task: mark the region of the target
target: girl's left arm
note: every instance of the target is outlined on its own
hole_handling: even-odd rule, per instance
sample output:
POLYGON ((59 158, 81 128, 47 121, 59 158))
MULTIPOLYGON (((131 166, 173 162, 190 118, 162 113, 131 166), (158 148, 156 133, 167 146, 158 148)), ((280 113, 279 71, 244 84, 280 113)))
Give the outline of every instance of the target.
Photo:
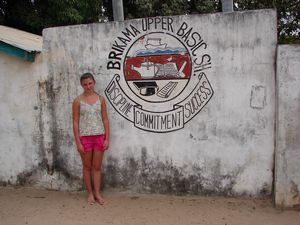
POLYGON ((107 112, 106 104, 105 100, 103 96, 100 96, 101 102, 101 109, 102 119, 105 131, 105 138, 104 145, 104 149, 108 149, 109 145, 110 131, 109 122, 107 112))

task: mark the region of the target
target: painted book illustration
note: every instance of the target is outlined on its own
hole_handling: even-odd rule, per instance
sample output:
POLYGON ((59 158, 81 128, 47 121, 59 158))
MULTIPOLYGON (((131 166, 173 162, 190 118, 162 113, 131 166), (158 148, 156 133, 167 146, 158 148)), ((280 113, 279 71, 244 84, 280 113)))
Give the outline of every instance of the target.
POLYGON ((163 87, 158 93, 157 91, 157 95, 162 98, 168 98, 176 86, 177 84, 177 82, 173 82, 171 81, 163 87))

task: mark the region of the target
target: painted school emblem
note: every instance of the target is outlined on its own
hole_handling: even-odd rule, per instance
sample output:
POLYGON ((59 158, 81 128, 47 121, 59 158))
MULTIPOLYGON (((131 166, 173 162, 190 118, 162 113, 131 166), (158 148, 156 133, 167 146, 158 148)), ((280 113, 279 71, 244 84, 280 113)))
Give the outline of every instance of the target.
POLYGON ((182 129, 186 123, 192 119, 207 103, 213 95, 213 90, 204 71, 211 69, 211 57, 206 51, 207 47, 207 43, 202 39, 201 35, 186 23, 184 22, 177 27, 173 23, 173 19, 169 17, 162 17, 141 19, 141 23, 135 24, 130 24, 115 40, 112 45, 112 49, 108 56, 107 69, 112 72, 113 78, 106 88, 105 93, 112 106, 125 118, 134 123, 135 127, 146 131, 157 132, 169 132, 182 129))

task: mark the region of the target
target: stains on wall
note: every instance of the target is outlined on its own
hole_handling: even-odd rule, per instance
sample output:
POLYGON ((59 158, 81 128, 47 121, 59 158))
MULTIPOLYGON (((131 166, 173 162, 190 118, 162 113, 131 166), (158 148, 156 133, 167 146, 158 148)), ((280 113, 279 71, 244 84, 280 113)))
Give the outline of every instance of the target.
POLYGON ((276 125, 277 135, 275 154, 276 165, 275 170, 275 204, 279 207, 300 208, 300 193, 299 195, 300 178, 299 174, 300 166, 299 162, 300 156, 300 148, 299 150, 300 143, 299 139, 300 129, 300 123, 299 114, 300 106, 299 95, 300 97, 299 86, 300 82, 299 75, 300 66, 299 62, 300 58, 300 45, 278 45, 277 62, 277 121, 276 125))
MULTIPOLYGON (((206 165, 201 166, 197 164, 190 165, 186 164, 179 166, 171 160, 162 160, 158 158, 154 158, 149 156, 145 147, 140 148, 140 157, 121 157, 121 160, 111 156, 109 156, 104 164, 103 173, 103 187, 107 188, 111 187, 116 188, 135 190, 136 191, 149 193, 172 194, 180 195, 185 194, 209 194, 227 196, 245 195, 248 196, 252 195, 246 192, 242 193, 237 193, 233 190, 236 183, 239 175, 243 173, 244 169, 240 166, 236 167, 236 169, 224 175, 221 171, 221 159, 217 159, 210 165, 211 170, 208 174, 206 165)), ((259 195, 264 196, 270 194, 270 187, 266 183, 260 190, 259 195)))
POLYGON ((54 88, 55 82, 53 77, 49 77, 45 80, 39 80, 38 83, 39 111, 39 128, 40 132, 39 145, 39 154, 42 160, 38 167, 33 169, 31 171, 22 173, 18 175, 18 184, 23 185, 33 185, 39 183, 39 179, 45 180, 42 186, 49 186, 50 188, 57 189, 67 186, 69 190, 73 187, 82 188, 82 182, 81 175, 76 176, 71 173, 64 162, 63 155, 60 154, 59 149, 60 151, 59 142, 62 140, 71 140, 71 138, 61 130, 57 121, 56 110, 56 96, 59 92, 60 88, 54 88), (74 182, 79 184, 74 185, 74 182))
POLYGON ((292 207, 296 209, 300 210, 300 197, 299 184, 298 184, 294 181, 292 181, 294 180, 290 181, 290 192, 292 196, 293 203, 292 207))
POLYGON ((55 143, 53 138, 53 134, 51 131, 54 129, 53 124, 52 111, 53 113, 53 88, 51 80, 38 80, 39 100, 40 98, 39 105, 39 127, 41 136, 39 146, 40 144, 40 151, 47 169, 48 174, 53 174, 54 168, 53 169, 54 160, 53 155, 55 143))
POLYGON ((267 94, 266 87, 264 86, 259 85, 256 85, 252 86, 250 101, 250 105, 252 108, 259 109, 263 109, 265 107, 266 101, 266 92, 267 94))
MULTIPOLYGON (((252 193, 259 195, 270 195, 270 173, 265 170, 258 175, 259 168, 269 166, 273 156, 273 139, 269 141, 273 134, 273 111, 273 99, 266 104, 266 89, 272 96, 273 86, 273 71, 269 65, 274 65, 273 55, 276 46, 272 37, 276 37, 276 32, 270 33, 269 27, 275 25, 275 10, 261 11, 229 14, 225 16, 233 21, 226 21, 221 14, 213 15, 195 15, 174 17, 174 31, 176 22, 188 21, 184 26, 191 24, 184 29, 179 23, 176 30, 182 30, 180 40, 186 41, 189 35, 201 34, 205 40, 209 40, 208 54, 213 58, 214 65, 210 73, 209 79, 216 92, 207 106, 197 116, 193 117, 193 123, 186 123, 184 129, 163 133, 150 132, 145 137, 143 129, 134 129, 133 124, 129 127, 128 122, 107 104, 111 120, 113 152, 107 152, 103 172, 103 188, 113 187, 143 192, 173 194, 200 194, 245 195, 252 193), (261 80, 266 81, 266 86, 254 85, 250 93, 244 88, 261 80), (247 183, 246 179, 255 180, 258 176, 262 177, 259 184, 247 183), (259 49, 266 51, 271 57, 260 58, 259 49), (258 66, 252 71, 254 63, 260 63, 263 58, 265 67, 258 66), (261 13, 264 23, 253 20, 261 13), (164 150, 160 144, 166 139, 170 140, 169 145, 164 145, 164 150), (235 32, 229 31, 225 24, 233 27, 235 32), (181 157, 182 150, 186 151, 187 157, 181 157), (241 21, 233 18, 241 14, 241 21), (236 165, 238 159, 243 159, 240 165, 236 165), (261 29, 268 32, 253 33, 261 29), (243 186, 237 191, 237 185, 243 186), (253 159, 247 159, 252 154, 253 159), (246 169, 251 172, 245 174, 246 169), (203 163, 199 162, 200 156, 203 163)), ((47 75, 45 79, 40 79, 37 84, 39 102, 35 110, 38 115, 39 131, 38 137, 40 164, 19 174, 17 180, 20 185, 38 185, 54 189, 74 190, 82 189, 81 162, 74 146, 71 127, 71 102, 80 90, 78 79, 81 73, 89 71, 95 73, 99 90, 105 90, 114 76, 107 71, 107 58, 117 36, 122 35, 122 31, 133 23, 137 28, 140 24, 139 19, 122 23, 81 25, 46 29, 44 33, 44 47, 47 60, 47 75)), ((131 52, 135 40, 143 41, 139 35, 128 41, 128 49, 123 49, 124 55, 131 52)), ((154 101, 157 96, 150 92, 143 95, 137 92, 140 97, 134 99, 140 101, 150 98, 154 101)), ((157 104, 147 104, 143 105, 153 111, 158 109, 157 104)), ((108 97, 117 97, 117 89, 107 89, 112 91, 108 97)), ((196 104, 196 95, 191 95, 190 104, 196 104)), ((200 82, 199 91, 205 90, 205 82, 200 82)), ((185 72, 186 65, 177 64, 178 69, 182 67, 185 72)), ((176 104, 169 97, 170 107, 176 104)), ((164 84, 159 79, 157 83, 163 88, 164 84)), ((186 89, 186 98, 192 89, 186 89)), ((156 33, 160 38, 164 38, 162 34, 156 33)), ((192 75, 196 80, 202 78, 192 75)), ((123 83, 126 88, 130 88, 127 84, 123 83)), ((175 38, 170 44, 174 42, 177 46, 175 38)), ((189 109, 189 103, 185 106, 189 109)))

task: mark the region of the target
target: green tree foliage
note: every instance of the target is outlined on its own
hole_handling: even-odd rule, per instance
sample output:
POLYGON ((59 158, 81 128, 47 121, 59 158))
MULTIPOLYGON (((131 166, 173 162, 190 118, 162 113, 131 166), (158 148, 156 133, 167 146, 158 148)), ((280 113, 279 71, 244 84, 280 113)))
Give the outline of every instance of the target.
POLYGON ((277 27, 279 43, 291 43, 295 42, 300 39, 300 0, 235 0, 235 10, 251 10, 267 8, 276 8, 277 12, 277 17, 278 29, 277 27))
POLYGON ((0 19, 2 24, 18 28, 21 28, 25 30, 31 30, 31 21, 35 19, 33 14, 34 12, 33 10, 31 1, 27 1, 17 0, 13 1, 5 0, 0 0, 0 10, 1 14, 0 15, 1 19, 0 19))
MULTIPOLYGON (((5 25, 40 34, 43 28, 54 26, 68 25, 95 22, 99 22, 105 15, 109 20, 113 20, 112 0, 0 0, 0 23, 5 25)), ((157 16, 163 16, 184 14, 205 13, 210 13, 221 12, 222 7, 221 0, 123 0, 125 18, 128 19, 157 16)), ((289 43, 300 39, 300 0, 234 0, 235 11, 246 10, 250 10, 268 8, 277 8, 278 38, 280 43, 289 43)))
POLYGON ((300 40, 300 2, 299 0, 291 1, 285 0, 281 0, 279 1, 275 1, 278 15, 278 32, 279 42, 282 43, 292 43, 300 40))
MULTIPOLYGON (((188 6, 185 4, 186 0, 162 0, 164 1, 156 0, 129 0, 127 1, 123 1, 124 13, 125 20, 126 19, 130 19, 147 17, 162 16, 172 15, 187 14, 188 12, 188 6)), ((107 16, 109 20, 113 20, 112 5, 112 1, 110 0, 104 0, 104 6, 106 10, 106 16, 107 16)))
POLYGON ((79 24, 84 23, 99 22, 102 12, 102 0, 0 0, 0 21, 3 25, 14 27, 41 35, 42 29, 49 27, 56 26, 79 24))
POLYGON ((211 13, 220 12, 222 11, 222 7, 221 0, 191 0, 186 3, 188 4, 190 13, 211 13))
MULTIPOLYGON (((220 0, 150 0, 152 1, 146 0, 129 0, 127 1, 123 1, 125 18, 128 19, 147 17, 162 16, 177 15, 199 13, 211 13, 221 11, 221 5, 220 0)), ((106 12, 109 19, 112 20, 112 7, 111 0, 104 0, 104 5, 107 10, 106 12)))

